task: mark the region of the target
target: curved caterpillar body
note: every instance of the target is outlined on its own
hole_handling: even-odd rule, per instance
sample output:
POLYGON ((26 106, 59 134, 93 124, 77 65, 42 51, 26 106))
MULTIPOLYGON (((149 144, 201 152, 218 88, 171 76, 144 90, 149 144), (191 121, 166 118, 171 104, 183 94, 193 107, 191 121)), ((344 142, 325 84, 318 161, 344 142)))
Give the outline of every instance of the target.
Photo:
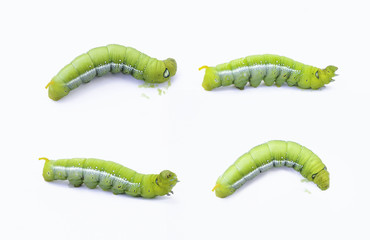
POLYGON ((332 81, 332 77, 335 77, 335 72, 338 68, 334 66, 329 66, 324 69, 321 69, 300 63, 286 57, 276 55, 267 54, 263 55, 254 55, 234 60, 228 63, 220 64, 215 67, 202 66, 199 70, 206 68, 204 79, 202 85, 204 89, 209 91, 220 86, 228 86, 232 84, 237 88, 243 90, 248 81, 252 87, 256 87, 260 85, 261 81, 264 80, 265 85, 270 86, 275 83, 279 87, 285 83, 286 81, 289 86, 297 86, 306 89, 308 88, 317 89, 332 81))
POLYGON ((313 181, 321 190, 325 190, 329 188, 329 173, 319 157, 310 150, 303 146, 297 143, 289 141, 285 141, 273 140, 253 148, 247 153, 238 158, 218 179, 216 185, 213 190, 216 190, 216 196, 223 198, 232 194, 246 182, 263 172, 273 167, 278 167, 283 166, 292 167, 310 181, 313 181))
POLYGON ((84 83, 90 82, 95 76, 102 76, 109 72, 116 73, 121 72, 125 74, 131 74, 134 78, 151 83, 161 83, 170 79, 170 77, 174 76, 177 70, 177 65, 175 60, 171 58, 161 61, 146 55, 133 48, 114 44, 95 48, 77 57, 69 64, 59 71, 59 73, 54 77, 45 88, 49 88, 49 97, 54 100, 58 100, 67 95, 72 90, 84 83))
POLYGON ((122 194, 124 193, 133 196, 140 196, 146 198, 153 198, 157 196, 169 195, 169 193, 173 193, 172 189, 176 184, 178 182, 176 174, 168 170, 164 170, 159 174, 142 174, 116 163, 92 158, 80 158, 53 160, 50 160, 46 158, 40 158, 40 160, 46 160, 43 170, 43 176, 45 181, 62 180, 67 180, 76 187, 80 187, 83 183, 89 188, 94 188, 98 186, 104 190, 110 190, 115 194, 122 194))

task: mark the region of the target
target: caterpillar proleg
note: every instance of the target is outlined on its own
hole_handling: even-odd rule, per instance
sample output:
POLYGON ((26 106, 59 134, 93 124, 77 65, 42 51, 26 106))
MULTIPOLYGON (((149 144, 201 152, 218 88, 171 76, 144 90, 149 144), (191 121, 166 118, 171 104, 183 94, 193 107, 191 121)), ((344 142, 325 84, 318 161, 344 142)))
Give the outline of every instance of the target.
POLYGON ((215 190, 217 196, 223 198, 232 194, 246 182, 263 172, 275 167, 285 166, 293 168, 309 181, 313 181, 321 190, 325 190, 329 188, 329 173, 319 157, 310 150, 303 146, 295 142, 287 141, 273 140, 255 147, 240 157, 219 177, 213 190, 215 190))
POLYGON ((249 81, 251 87, 258 87, 263 79, 266 86, 270 86, 275 84, 280 87, 287 81, 288 86, 297 86, 304 89, 312 88, 313 89, 318 89, 335 80, 331 79, 335 76, 335 72, 338 68, 334 66, 329 66, 324 69, 322 69, 307 65, 282 56, 267 54, 263 55, 254 55, 234 60, 228 63, 220 64, 215 67, 202 66, 199 70, 205 68, 206 70, 202 85, 204 89, 209 91, 215 88, 232 85, 242 90, 249 81))
POLYGON ((78 187, 84 184, 89 188, 94 188, 97 186, 104 190, 110 190, 115 194, 127 194, 133 196, 140 196, 146 198, 153 198, 157 196, 169 195, 178 181, 176 174, 168 170, 164 170, 159 174, 140 174, 135 171, 114 162, 91 158, 80 158, 53 160, 50 160, 46 158, 40 158, 40 160, 45 160, 43 171, 43 176, 45 181, 62 180, 67 180, 76 187, 78 187))
POLYGON ((95 48, 77 57, 69 64, 59 71, 57 75, 49 82, 46 88, 49 88, 49 97, 54 100, 58 100, 67 95, 72 90, 78 87, 83 83, 87 83, 97 76, 102 76, 109 72, 116 73, 120 72, 124 74, 130 74, 135 78, 150 83, 161 83, 166 81, 176 74, 177 69, 177 65, 175 60, 171 58, 162 61, 148 56, 133 48, 114 44, 95 48))

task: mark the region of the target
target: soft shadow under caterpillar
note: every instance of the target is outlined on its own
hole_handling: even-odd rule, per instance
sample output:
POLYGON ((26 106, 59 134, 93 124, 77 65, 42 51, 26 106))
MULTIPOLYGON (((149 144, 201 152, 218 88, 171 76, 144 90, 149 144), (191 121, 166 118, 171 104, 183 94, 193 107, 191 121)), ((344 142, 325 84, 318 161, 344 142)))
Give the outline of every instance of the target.
POLYGON ((135 78, 150 83, 161 83, 166 81, 176 74, 177 69, 177 65, 175 60, 171 58, 162 61, 148 56, 133 48, 114 44, 95 48, 77 57, 69 64, 59 71, 57 75, 50 81, 46 88, 49 88, 49 97, 54 100, 58 100, 67 95, 72 90, 84 83, 90 82, 95 76, 102 76, 109 72, 116 73, 121 72, 125 74, 130 74, 135 78))
POLYGON ((206 68, 204 79, 202 85, 204 89, 209 91, 215 88, 223 86, 228 86, 234 84, 235 88, 244 89, 245 85, 249 82, 252 87, 256 87, 260 85, 261 81, 264 80, 265 85, 270 86, 275 84, 280 87, 287 81, 288 86, 297 86, 301 88, 308 89, 306 88, 318 89, 334 80, 332 79, 335 75, 335 72, 338 68, 334 66, 329 66, 324 69, 321 69, 298 62, 283 56, 267 54, 263 55, 254 55, 234 60, 228 63, 220 64, 215 67, 202 66, 199 70, 206 68))
POLYGON ((46 158, 40 158, 40 160, 45 160, 43 171, 43 176, 45 181, 62 180, 67 180, 76 187, 80 187, 83 183, 89 188, 94 188, 97 186, 104 190, 110 190, 115 194, 122 194, 124 193, 133 196, 140 196, 146 198, 152 198, 158 196, 169 195, 169 193, 173 193, 172 189, 178 181, 176 174, 168 170, 164 170, 159 174, 140 174, 135 171, 114 162, 91 158, 80 158, 53 160, 50 160, 46 158))
POLYGON ((273 140, 255 147, 237 159, 218 179, 213 191, 216 190, 216 196, 223 198, 232 194, 246 182, 263 172, 268 170, 273 167, 278 167, 283 166, 292 167, 308 180, 314 182, 321 190, 325 190, 329 188, 329 173, 319 157, 310 150, 303 146, 295 142, 287 141, 273 140))

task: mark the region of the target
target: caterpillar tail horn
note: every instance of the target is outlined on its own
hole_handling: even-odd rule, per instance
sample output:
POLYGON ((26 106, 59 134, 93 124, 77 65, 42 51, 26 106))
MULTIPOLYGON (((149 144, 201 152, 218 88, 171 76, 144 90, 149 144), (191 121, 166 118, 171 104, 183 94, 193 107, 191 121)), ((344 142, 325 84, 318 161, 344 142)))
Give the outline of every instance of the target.
POLYGON ((45 89, 49 89, 48 88, 52 83, 54 81, 50 81, 45 87, 45 89))
POLYGON ((49 159, 44 157, 40 157, 42 158, 39 158, 39 160, 45 160, 47 163, 49 160, 49 159))
POLYGON ((220 188, 220 184, 216 184, 214 188, 212 190, 213 193, 219 186, 220 188))
POLYGON ((198 69, 200 72, 200 70, 210 68, 207 66, 203 66, 198 69))

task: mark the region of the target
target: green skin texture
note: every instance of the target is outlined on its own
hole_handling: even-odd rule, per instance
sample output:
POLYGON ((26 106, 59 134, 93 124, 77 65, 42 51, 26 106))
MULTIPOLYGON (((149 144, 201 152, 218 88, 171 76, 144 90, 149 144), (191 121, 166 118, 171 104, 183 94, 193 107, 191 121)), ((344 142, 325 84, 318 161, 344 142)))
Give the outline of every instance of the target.
POLYGON ((301 175, 309 181, 313 181, 321 190, 325 190, 329 188, 329 173, 319 157, 310 150, 303 146, 295 142, 287 141, 273 140, 255 147, 253 148, 247 153, 238 158, 218 179, 214 188, 217 197, 224 198, 234 193, 244 183, 237 187, 233 187, 231 186, 256 169, 261 169, 260 167, 270 163, 274 160, 283 161, 288 160, 298 164, 292 167, 301 173, 301 175), (300 165, 304 168, 298 166, 300 165))
MULTIPOLYGON (((162 61, 148 56, 131 47, 127 47, 120 45, 112 44, 109 45, 92 49, 86 53, 77 57, 69 64, 59 71, 57 75, 53 78, 47 86, 49 89, 49 97, 54 100, 58 100, 67 95, 70 91, 79 86, 79 84, 72 89, 65 84, 94 69, 111 63, 120 64, 125 64, 139 71, 129 71, 129 68, 124 69, 122 73, 126 74, 130 74, 135 78, 150 83, 162 83, 168 80, 177 73, 177 65, 175 60, 171 58, 162 61), (166 68, 169 72, 169 75, 165 74, 166 68)), ((92 76, 101 76, 109 72, 109 70, 106 71, 97 72, 92 76)), ((121 72, 118 67, 112 67, 110 70, 113 73, 121 72)))
POLYGON ((265 85, 270 86, 275 83, 278 87, 282 86, 286 81, 289 86, 297 86, 304 89, 318 89, 331 82, 333 77, 335 76, 335 72, 338 68, 334 66, 329 66, 324 69, 322 69, 300 63, 286 57, 276 55, 266 54, 264 55, 254 55, 234 60, 228 63, 220 64, 215 67, 207 67, 202 85, 204 89, 209 91, 222 86, 228 86, 234 84, 235 88, 244 89, 245 85, 249 82, 252 87, 258 87, 263 79, 265 83, 265 85), (292 70, 297 70, 301 72, 291 73, 286 70, 281 70, 275 69, 267 74, 266 67, 253 71, 252 73, 248 70, 243 70, 243 74, 228 74, 225 76, 220 76, 219 72, 228 70, 231 71, 243 67, 249 67, 257 65, 265 65, 270 64, 277 66, 287 67, 292 70))
POLYGON ((91 158, 74 158, 72 159, 46 160, 43 170, 43 176, 45 181, 62 180, 67 180, 76 187, 80 186, 84 183, 89 188, 93 189, 97 186, 106 191, 110 190, 115 194, 127 194, 133 196, 140 196, 146 198, 152 198, 169 194, 178 181, 176 174, 168 170, 164 170, 159 174, 140 174, 135 171, 114 162, 91 158), (105 173, 104 176, 99 178, 96 174, 87 174, 83 175, 82 172, 76 172, 68 175, 68 172, 63 169, 57 169, 54 167, 71 167, 95 170, 105 173), (137 183, 130 186, 118 181, 112 181, 111 176, 122 178, 132 183, 137 183))

